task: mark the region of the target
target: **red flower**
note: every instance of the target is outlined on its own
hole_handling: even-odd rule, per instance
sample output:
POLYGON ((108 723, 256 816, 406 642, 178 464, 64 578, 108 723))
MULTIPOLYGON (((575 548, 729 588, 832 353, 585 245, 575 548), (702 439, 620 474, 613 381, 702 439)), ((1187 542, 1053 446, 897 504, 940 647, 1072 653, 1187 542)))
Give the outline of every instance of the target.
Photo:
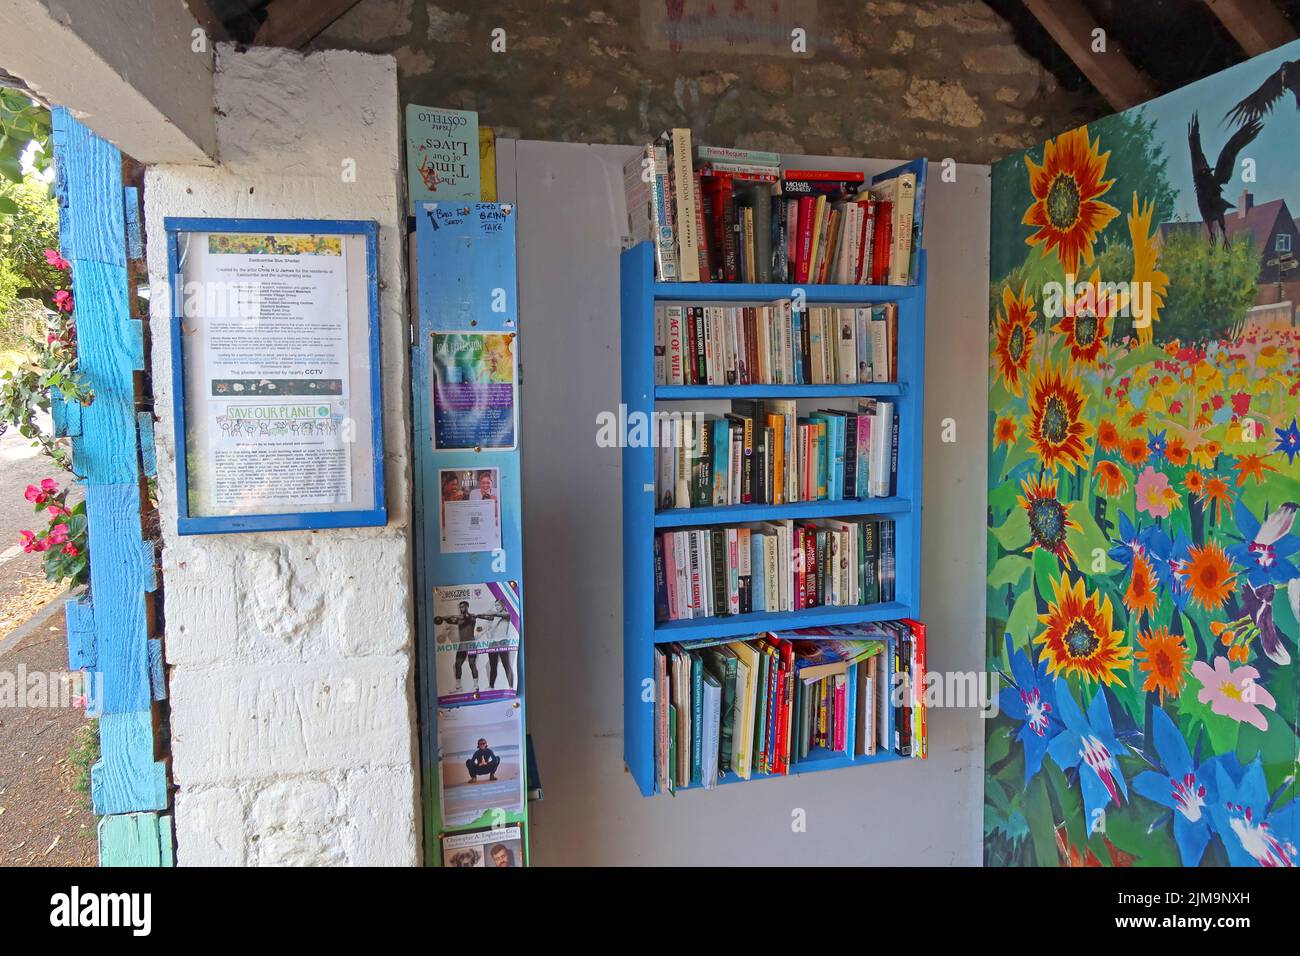
POLYGON ((24 496, 28 501, 38 505, 43 504, 48 500, 48 496, 42 493, 40 489, 33 485, 28 485, 25 491, 24 496))
POLYGON ((73 297, 71 292, 67 290, 58 290, 53 297, 57 308, 62 311, 70 313, 73 311, 74 305, 73 297))
POLYGON ((1216 394, 1211 397, 1211 404, 1216 411, 1222 408, 1224 404, 1224 400, 1221 394, 1216 394))
POLYGON ((37 539, 33 531, 27 530, 22 530, 19 532, 22 545, 22 549, 24 553, 32 553, 35 548, 37 539))
POLYGON ((62 545, 68 541, 68 526, 63 523, 53 525, 49 532, 48 538, 51 545, 62 545))
POLYGON ((46 478, 41 481, 41 490, 47 494, 53 495, 58 493, 59 487, 56 481, 51 478, 46 478))
POLYGON ((1177 414, 1181 413, 1184 407, 1182 400, 1176 400, 1170 404, 1170 414, 1177 414))
POLYGON ((50 249, 44 249, 44 256, 48 264, 56 269, 65 270, 70 269, 70 263, 62 257, 56 250, 50 249))
POLYGON ((72 557, 78 556, 79 550, 71 542, 67 542, 61 549, 63 553, 72 557))
POLYGON ((1244 415, 1248 410, 1250 405, 1251 397, 1248 393, 1236 393, 1231 398, 1234 413, 1238 415, 1244 415))

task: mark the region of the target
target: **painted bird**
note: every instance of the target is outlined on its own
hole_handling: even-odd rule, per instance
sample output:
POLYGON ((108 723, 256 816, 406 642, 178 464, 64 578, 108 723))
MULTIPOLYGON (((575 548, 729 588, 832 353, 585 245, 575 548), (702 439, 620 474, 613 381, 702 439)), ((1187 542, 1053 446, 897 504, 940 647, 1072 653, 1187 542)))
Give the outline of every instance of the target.
MULTIPOLYGON (((1273 619, 1272 604, 1276 589, 1274 583, 1262 583, 1256 588, 1247 576, 1242 596, 1244 607, 1259 630, 1261 649, 1267 657, 1280 666, 1290 664, 1290 654, 1282 643, 1273 619)), ((1288 502, 1279 506, 1264 520, 1247 548, 1260 566, 1266 568, 1278 566, 1278 543, 1290 534, 1300 504, 1288 502)), ((1299 577, 1287 580, 1288 596, 1294 614, 1297 609, 1297 599, 1300 595, 1299 577)), ((1279 567, 1288 567, 1284 562, 1279 567)))
POLYGON ((1226 243, 1225 212, 1236 206, 1223 198, 1223 189, 1233 178, 1238 154, 1259 134, 1263 125, 1257 120, 1250 121, 1234 132, 1219 154, 1215 165, 1212 169, 1206 160, 1201 144, 1198 114, 1193 113, 1188 129, 1188 139, 1191 156, 1193 180, 1199 210, 1212 243, 1214 239, 1214 227, 1216 223, 1221 237, 1226 243))
POLYGON ((1300 60, 1286 61, 1258 88, 1240 102, 1225 115, 1225 120, 1237 124, 1247 124, 1258 121, 1271 111, 1288 89, 1295 96, 1297 110, 1300 110, 1300 60))

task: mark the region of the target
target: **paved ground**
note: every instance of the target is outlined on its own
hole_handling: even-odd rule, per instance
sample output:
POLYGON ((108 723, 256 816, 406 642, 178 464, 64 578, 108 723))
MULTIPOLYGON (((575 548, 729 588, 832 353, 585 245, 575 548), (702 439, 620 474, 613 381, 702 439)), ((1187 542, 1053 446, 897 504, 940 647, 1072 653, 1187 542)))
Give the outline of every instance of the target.
POLYGON ((29 695, 32 677, 55 697, 70 697, 61 691, 67 667, 66 639, 62 614, 56 612, 15 641, 25 623, 61 591, 45 582, 38 555, 23 555, 17 544, 19 529, 32 529, 37 522, 30 503, 23 498, 23 490, 46 476, 64 480, 58 469, 17 434, 0 436, 0 866, 93 866, 96 862, 95 821, 85 796, 72 790, 78 771, 67 759, 88 725, 82 710, 76 707, 11 706, 16 703, 40 703, 29 695), (11 698, 27 690, 22 701, 11 698))
MULTIPOLYGON (((39 555, 24 555, 18 543, 20 529, 34 530, 37 520, 33 507, 22 495, 28 484, 38 484, 42 478, 52 477, 65 484, 63 473, 38 451, 30 447, 30 442, 11 429, 0 437, 0 608, 32 585, 34 579, 43 580, 39 555)), ((0 617, 0 629, 4 629, 4 621, 0 617)))

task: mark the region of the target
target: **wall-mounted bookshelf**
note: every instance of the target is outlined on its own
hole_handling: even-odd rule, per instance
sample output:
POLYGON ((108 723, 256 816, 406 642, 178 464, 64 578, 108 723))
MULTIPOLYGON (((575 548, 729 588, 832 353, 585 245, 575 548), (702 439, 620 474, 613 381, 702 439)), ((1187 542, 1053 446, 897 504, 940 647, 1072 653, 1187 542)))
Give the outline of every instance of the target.
MULTIPOLYGON (((920 252, 915 285, 875 285, 757 284, 656 281, 653 246, 643 241, 621 256, 622 400, 630 419, 690 403, 690 407, 739 399, 852 400, 878 397, 894 403, 899 420, 897 483, 893 496, 665 509, 657 508, 655 447, 623 448, 624 663, 624 723, 625 761, 643 796, 655 793, 654 738, 654 662, 655 645, 702 638, 741 636, 813 626, 919 618, 921 503, 921 428, 924 387, 925 255, 920 252), (786 612, 764 612, 655 622, 654 535, 661 529, 789 519, 841 518, 876 515, 893 518, 896 532, 896 579, 894 600, 875 604, 813 607, 786 612), (703 304, 766 303, 798 298, 809 305, 859 306, 898 303, 897 381, 840 385, 655 385, 655 307, 662 302, 703 304)), ((818 752, 793 762, 791 774, 906 759, 884 750, 872 756, 848 757, 841 753, 818 752)), ((732 773, 722 774, 719 783, 742 782, 732 773)))

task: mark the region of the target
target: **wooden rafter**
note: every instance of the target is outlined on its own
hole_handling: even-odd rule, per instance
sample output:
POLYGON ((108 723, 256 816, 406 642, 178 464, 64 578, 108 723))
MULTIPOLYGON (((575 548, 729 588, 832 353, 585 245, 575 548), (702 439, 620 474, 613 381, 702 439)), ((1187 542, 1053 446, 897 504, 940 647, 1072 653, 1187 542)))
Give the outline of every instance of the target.
POLYGON ((1094 34, 1101 27, 1079 0, 1023 0, 1026 7, 1105 99, 1117 110, 1123 110, 1153 98, 1158 92, 1150 79, 1132 63, 1112 36, 1105 37, 1105 52, 1094 52, 1094 34))
POLYGON ((302 47, 355 5, 359 0, 273 0, 266 8, 267 17, 254 37, 254 45, 296 48, 302 47))
POLYGON ((1267 52, 1297 39, 1300 35, 1271 0, 1205 0, 1206 4, 1248 55, 1254 56, 1267 52))
POLYGON ((212 10, 208 0, 185 0, 185 4, 198 24, 213 42, 224 42, 230 39, 229 33, 220 19, 212 10))

